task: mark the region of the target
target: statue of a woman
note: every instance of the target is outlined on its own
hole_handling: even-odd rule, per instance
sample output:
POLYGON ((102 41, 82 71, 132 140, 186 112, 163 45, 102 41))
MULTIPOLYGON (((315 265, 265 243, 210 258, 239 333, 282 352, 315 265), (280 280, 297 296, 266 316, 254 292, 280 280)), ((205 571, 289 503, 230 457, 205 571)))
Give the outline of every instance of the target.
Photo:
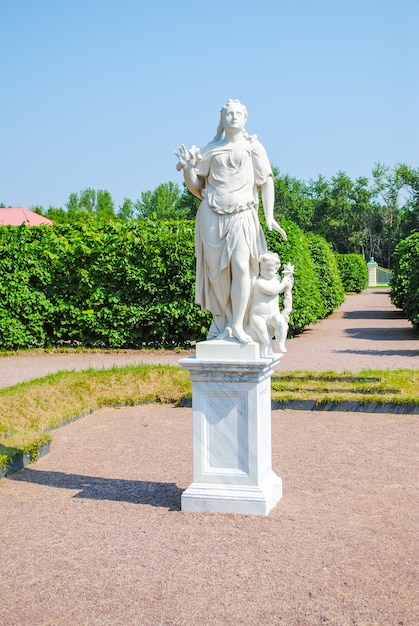
POLYGON ((176 153, 179 159, 178 168, 183 170, 186 185, 191 192, 202 200, 196 218, 195 244, 196 252, 196 301, 203 310, 212 312, 213 320, 207 339, 232 336, 244 343, 253 341, 245 330, 246 314, 250 296, 252 283, 259 271, 258 260, 260 255, 267 252, 266 242, 258 217, 258 192, 260 188, 267 228, 277 230, 285 240, 287 235, 273 217, 274 201, 274 182, 272 170, 265 150, 256 137, 248 135, 245 130, 247 115, 246 107, 237 100, 229 100, 221 110, 220 122, 216 136, 205 148, 199 150, 194 146, 188 150, 183 144, 176 153))

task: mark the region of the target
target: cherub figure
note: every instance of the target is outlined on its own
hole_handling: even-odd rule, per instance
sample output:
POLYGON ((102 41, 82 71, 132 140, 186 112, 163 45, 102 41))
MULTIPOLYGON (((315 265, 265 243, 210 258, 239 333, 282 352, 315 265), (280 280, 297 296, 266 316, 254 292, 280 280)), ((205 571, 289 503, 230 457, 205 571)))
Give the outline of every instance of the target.
POLYGON ((287 336, 289 316, 292 309, 292 292, 294 267, 290 265, 284 265, 282 281, 277 273, 281 263, 277 253, 267 252, 259 257, 259 275, 253 285, 249 309, 249 332, 255 341, 261 345, 261 356, 267 356, 274 353, 273 337, 276 339, 281 352, 286 352, 285 341, 287 336), (284 310, 280 313, 278 298, 279 293, 284 293, 284 310))

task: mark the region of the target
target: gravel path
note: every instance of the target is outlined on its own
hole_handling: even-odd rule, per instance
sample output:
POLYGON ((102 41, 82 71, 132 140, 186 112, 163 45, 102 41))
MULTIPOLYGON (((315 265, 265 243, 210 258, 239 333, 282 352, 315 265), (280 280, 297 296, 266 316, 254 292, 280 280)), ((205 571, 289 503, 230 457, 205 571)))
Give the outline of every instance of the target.
MULTIPOLYGON (((5 626, 156 626, 160 625, 269 626, 418 626, 418 416, 281 410, 272 412, 273 469, 284 481, 284 497, 268 517, 180 512, 180 494, 192 481, 191 409, 149 405, 122 409, 104 409, 54 432, 51 453, 19 473, 0 481, 0 625, 5 626)), ((338 313, 288 343, 286 369, 328 369, 356 371, 365 367, 418 367, 417 341, 410 327, 388 303, 388 295, 369 291, 359 296, 350 296, 338 313)), ((9 382, 18 362, 21 380, 48 373, 39 364, 70 369, 111 366, 101 355, 91 355, 81 364, 77 355, 36 355, 2 358, 0 363, 9 363, 9 382), (28 372, 23 366, 33 360, 39 365, 28 372)), ((135 357, 130 353, 122 353, 121 360, 135 357)))

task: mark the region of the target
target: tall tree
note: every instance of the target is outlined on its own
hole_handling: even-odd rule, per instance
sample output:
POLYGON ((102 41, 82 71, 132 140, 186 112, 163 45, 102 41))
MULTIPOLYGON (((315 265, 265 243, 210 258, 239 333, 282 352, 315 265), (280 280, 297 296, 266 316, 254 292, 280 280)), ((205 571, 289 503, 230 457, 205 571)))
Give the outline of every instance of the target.
POLYGON ((419 231, 419 169, 414 169, 404 164, 397 165, 398 174, 403 183, 403 187, 407 194, 406 202, 402 208, 402 237, 404 238, 413 232, 419 231))
POLYGON ((382 262, 389 268, 391 264, 391 257, 395 246, 401 238, 401 222, 402 214, 399 203, 400 193, 403 186, 403 180, 396 168, 390 168, 378 162, 374 167, 372 172, 373 176, 374 184, 372 192, 376 200, 383 228, 383 240, 385 248, 383 252, 382 262))
POLYGON ((88 188, 80 192, 79 203, 79 210, 81 210, 88 214, 94 214, 96 207, 96 194, 95 190, 91 188, 88 188))
POLYGON ((313 230, 327 239, 337 251, 346 253, 351 251, 351 242, 348 241, 348 231, 350 228, 352 206, 350 199, 350 194, 352 190, 352 181, 343 171, 334 176, 329 183, 321 176, 314 187, 314 203, 315 207, 313 223, 313 230))
POLYGON ((133 218, 134 216, 134 204, 131 199, 125 198, 124 198, 123 202, 119 209, 117 213, 117 217, 122 220, 128 220, 133 218))
POLYGON ((39 205, 35 205, 37 206, 30 206, 30 210, 38 214, 38 215, 45 216, 43 206, 39 205))
POLYGON ((151 191, 142 192, 140 199, 135 202, 135 207, 138 212, 139 218, 170 219, 183 219, 187 217, 186 210, 179 206, 181 195, 180 186, 172 182, 159 185, 155 190, 151 191))
POLYGON ((96 196, 96 200, 95 213, 97 218, 107 220, 111 219, 115 216, 114 203, 112 199, 111 195, 108 191, 104 190, 98 190, 96 196))
POLYGON ((111 219, 115 216, 114 209, 114 204, 110 193, 105 190, 99 190, 96 192, 93 188, 88 188, 78 193, 71 193, 68 201, 66 205, 67 208, 69 221, 76 221, 87 218, 92 219, 96 217, 102 219, 111 219))
POLYGON ((179 215, 183 215, 185 219, 194 219, 200 204, 200 200, 190 192, 183 182, 183 188, 177 206, 177 208, 179 215))
POLYGON ((373 218, 374 208, 371 201, 371 192, 368 186, 368 180, 364 177, 360 177, 353 182, 345 172, 339 172, 329 181, 322 176, 310 184, 309 191, 314 207, 314 213, 311 227, 312 231, 323 236, 339 253, 362 253, 365 257, 377 243, 375 236, 375 228, 376 222, 373 218))
MULTIPOLYGON (((349 223, 346 230, 346 234, 351 245, 351 252, 360 253, 369 258, 374 255, 372 249, 378 249, 377 247, 379 242, 376 236, 376 221, 374 218, 375 209, 371 201, 371 192, 368 185, 368 179, 364 177, 360 177, 353 183, 349 194, 349 198, 352 209, 349 223)), ((345 236, 345 229, 342 234, 345 236)))
POLYGON ((275 212, 279 222, 283 219, 288 219, 294 222, 303 230, 307 231, 311 229, 313 220, 314 211, 314 207, 312 199, 310 195, 309 189, 305 183, 295 178, 285 175, 281 175, 277 174, 275 178, 275 212))
POLYGON ((69 199, 67 203, 66 204, 67 211, 68 213, 69 221, 77 220, 80 214, 79 207, 79 201, 78 194, 74 192, 72 192, 69 197, 69 199))
POLYGON ((62 224, 70 222, 68 212, 64 209, 50 206, 46 212, 45 216, 50 219, 56 224, 62 224))

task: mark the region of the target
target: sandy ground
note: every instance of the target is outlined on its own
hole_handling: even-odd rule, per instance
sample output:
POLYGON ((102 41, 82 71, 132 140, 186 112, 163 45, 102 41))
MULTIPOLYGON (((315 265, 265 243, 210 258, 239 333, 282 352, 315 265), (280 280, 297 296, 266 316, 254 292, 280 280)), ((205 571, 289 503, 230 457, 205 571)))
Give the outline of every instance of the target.
MULTIPOLYGON (((162 625, 409 626, 419 625, 418 580, 418 416, 278 410, 272 412, 273 469, 284 482, 284 497, 267 517, 181 512, 180 495, 192 480, 191 409, 149 405, 122 409, 104 409, 54 432, 51 453, 21 472, 0 481, 0 622, 2 626, 162 625)), ((339 312, 289 343, 281 368, 358 371, 364 368, 418 367, 417 340, 407 322, 389 305, 387 294, 370 292, 349 297, 339 312)), ((34 355, 0 358, 3 382, 29 379, 62 368, 108 367, 107 355, 71 355, 34 355)), ((141 354, 122 353, 121 359, 141 362, 141 354)))
POLYGON ((0 481, 0 622, 3 626, 56 625, 244 625, 413 626, 419 623, 418 584, 418 416, 298 411, 272 411, 273 470, 284 479, 284 497, 267 517, 180 512, 180 494, 191 483, 191 410, 151 405, 117 410, 107 408, 55 432, 51 453, 21 472, 0 481))

